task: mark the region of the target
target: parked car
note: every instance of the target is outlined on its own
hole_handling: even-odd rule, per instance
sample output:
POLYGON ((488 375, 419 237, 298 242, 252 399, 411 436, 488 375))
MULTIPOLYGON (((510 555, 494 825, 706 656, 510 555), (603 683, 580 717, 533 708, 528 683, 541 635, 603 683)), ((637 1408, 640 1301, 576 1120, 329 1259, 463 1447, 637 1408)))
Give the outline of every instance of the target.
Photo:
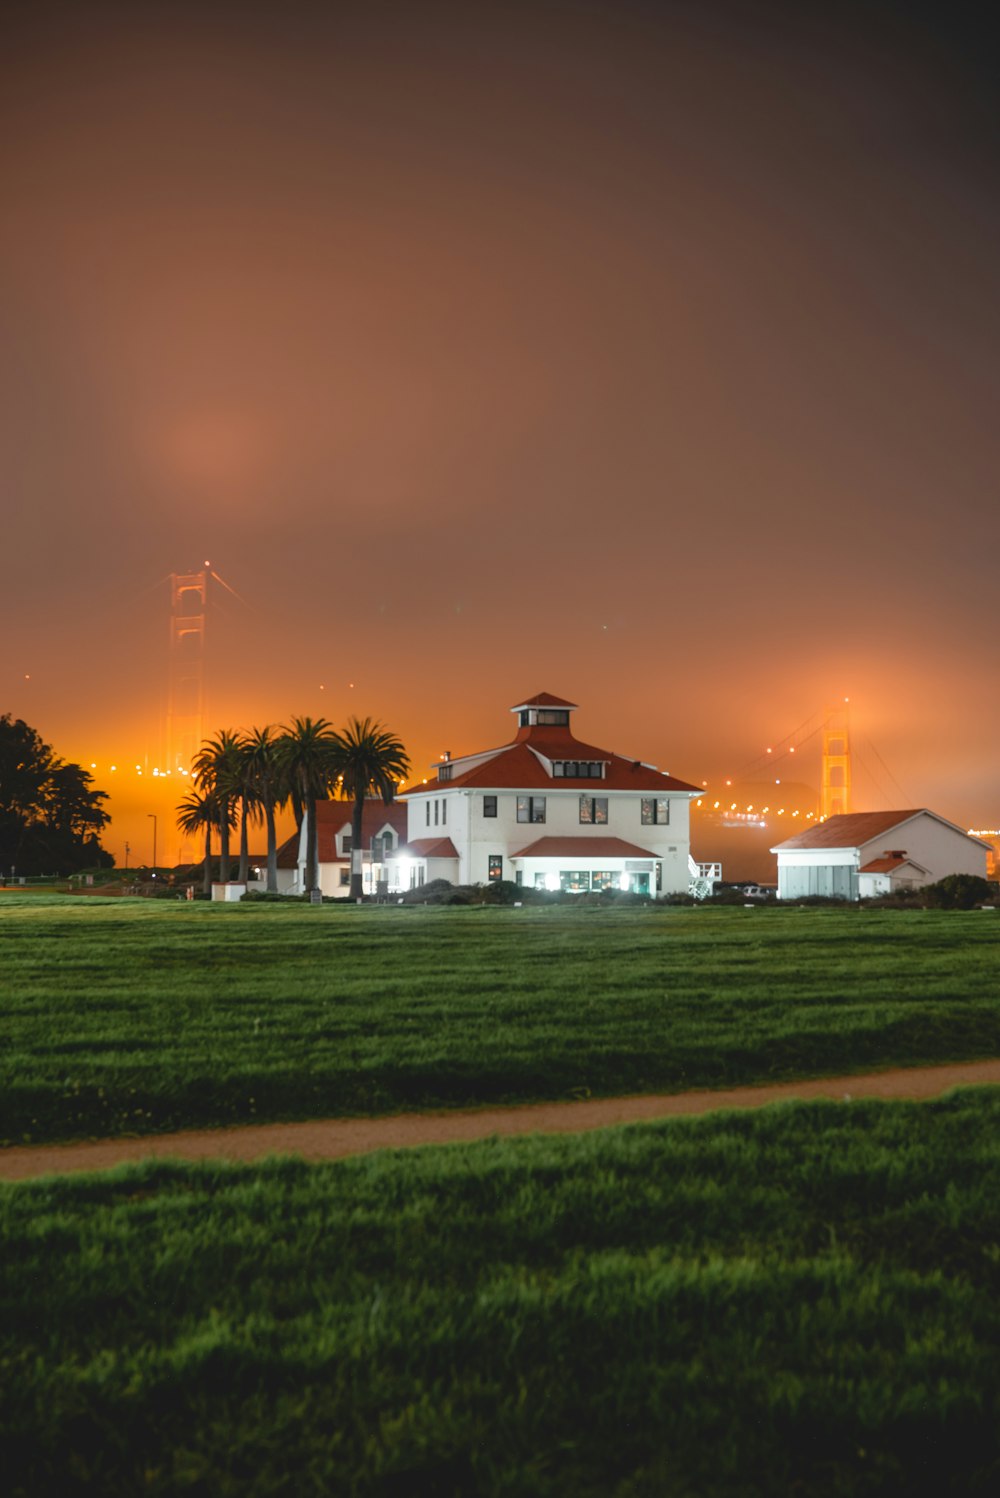
POLYGON ((749 884, 742 887, 742 892, 745 898, 750 899, 769 899, 774 892, 772 889, 755 884, 749 884))

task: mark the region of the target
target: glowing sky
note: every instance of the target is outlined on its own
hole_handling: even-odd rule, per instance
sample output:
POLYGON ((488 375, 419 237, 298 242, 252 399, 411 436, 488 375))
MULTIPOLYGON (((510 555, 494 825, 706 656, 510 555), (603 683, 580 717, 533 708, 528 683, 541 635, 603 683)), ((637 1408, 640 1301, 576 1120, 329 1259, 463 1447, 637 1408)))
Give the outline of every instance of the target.
POLYGON ((843 694, 907 796, 967 825, 1000 825, 996 611, 1000 519, 995 365, 1000 304, 997 115, 986 38, 961 6, 661 3, 333 3, 20 4, 0 21, 2 597, 0 708, 25 717, 67 757, 100 763, 156 757, 165 706, 168 572, 195 570, 206 556, 248 602, 223 601, 210 624, 210 727, 285 720, 293 713, 374 714, 404 737, 416 765, 507 739, 509 704, 543 688, 580 703, 580 734, 699 782, 748 764, 768 743, 843 694))

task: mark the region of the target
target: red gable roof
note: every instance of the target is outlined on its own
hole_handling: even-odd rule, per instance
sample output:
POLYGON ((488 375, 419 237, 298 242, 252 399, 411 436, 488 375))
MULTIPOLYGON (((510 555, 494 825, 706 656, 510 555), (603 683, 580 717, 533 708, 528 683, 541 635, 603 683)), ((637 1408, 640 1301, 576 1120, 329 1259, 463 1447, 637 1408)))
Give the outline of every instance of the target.
POLYGON ((835 815, 778 844, 781 850, 851 848, 860 847, 880 836, 923 814, 925 809, 911 809, 903 811, 890 811, 835 815))
POLYGON ((889 854, 871 861, 860 868, 859 872, 867 874, 892 873, 904 866, 909 866, 922 873, 927 873, 926 869, 912 861, 903 854, 889 854))
MULTIPOLYGON (((343 832, 350 833, 353 813, 353 803, 347 800, 317 802, 318 859, 320 863, 344 862, 336 850, 336 836, 343 832)), ((371 838, 381 833, 388 824, 400 842, 406 839, 408 815, 406 806, 395 800, 386 806, 379 798, 369 798, 364 804, 361 839, 363 849, 370 848, 371 838)), ((278 848, 278 866, 282 868, 296 868, 298 860, 299 835, 297 831, 278 848)))
POLYGON ((577 857, 590 859, 603 858, 638 858, 651 859, 657 856, 652 852, 615 837, 596 837, 550 836, 541 838, 509 856, 513 858, 540 857, 547 858, 577 857))
POLYGON ((405 856, 412 856, 418 858, 445 858, 458 859, 459 855, 451 839, 446 837, 424 838, 415 839, 399 850, 405 856))
MULTIPOLYGON (((520 727, 513 742, 495 749, 475 752, 438 765, 438 779, 427 786, 416 785, 401 793, 403 797, 422 794, 429 790, 461 788, 545 790, 588 789, 597 795, 607 790, 625 790, 665 794, 671 791, 699 795, 701 789, 640 762, 576 739, 568 726, 531 724, 520 727), (551 775, 538 756, 550 761, 600 762, 604 767, 603 778, 551 775), (463 772, 462 765, 471 760, 478 761, 463 772)), ((575 705, 545 692, 519 706, 540 706, 572 709, 575 705)))
POLYGON ((526 699, 514 705, 510 710, 515 711, 531 707, 549 707, 553 708, 576 709, 578 705, 546 692, 540 692, 534 696, 526 699))

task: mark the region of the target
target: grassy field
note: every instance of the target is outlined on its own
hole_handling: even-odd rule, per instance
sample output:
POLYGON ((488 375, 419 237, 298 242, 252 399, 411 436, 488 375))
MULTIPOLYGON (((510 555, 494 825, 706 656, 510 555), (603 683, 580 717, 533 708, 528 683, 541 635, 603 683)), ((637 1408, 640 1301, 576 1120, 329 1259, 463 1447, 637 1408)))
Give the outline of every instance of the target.
POLYGON ((982 1089, 930 1104, 796 1105, 597 1133, 571 1140, 529 1140, 382 1155, 324 1168, 279 1160, 254 1169, 159 1165, 0 1189, 2 1432, 6 1492, 13 1498, 134 1495, 507 1495, 511 1498, 771 1498, 775 1495, 991 1494, 1000 1480, 1000 1094, 982 1089))
POLYGON ((0 900, 0 1142, 42 1141, 267 1120, 710 1087, 1000 1055, 1000 917, 991 912, 648 908, 379 908, 245 905, 235 907, 7 894, 0 900))

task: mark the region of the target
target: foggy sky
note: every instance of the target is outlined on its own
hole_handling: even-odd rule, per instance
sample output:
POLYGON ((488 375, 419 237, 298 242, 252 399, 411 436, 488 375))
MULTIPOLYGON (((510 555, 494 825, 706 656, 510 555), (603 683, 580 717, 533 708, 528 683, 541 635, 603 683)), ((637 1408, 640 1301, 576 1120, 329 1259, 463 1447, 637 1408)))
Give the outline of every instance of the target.
POLYGON ((883 5, 294 3, 21 5, 0 21, 0 433, 3 570, 0 708, 25 717, 71 759, 155 756, 166 701, 167 575, 211 563, 248 603, 222 597, 209 625, 209 727, 287 720, 293 713, 374 714, 402 736, 416 765, 507 740, 510 704, 542 688, 577 701, 581 736, 698 782, 738 769, 812 713, 843 695, 908 796, 966 825, 998 826, 997 558, 998 131, 984 39, 966 10, 883 5))

